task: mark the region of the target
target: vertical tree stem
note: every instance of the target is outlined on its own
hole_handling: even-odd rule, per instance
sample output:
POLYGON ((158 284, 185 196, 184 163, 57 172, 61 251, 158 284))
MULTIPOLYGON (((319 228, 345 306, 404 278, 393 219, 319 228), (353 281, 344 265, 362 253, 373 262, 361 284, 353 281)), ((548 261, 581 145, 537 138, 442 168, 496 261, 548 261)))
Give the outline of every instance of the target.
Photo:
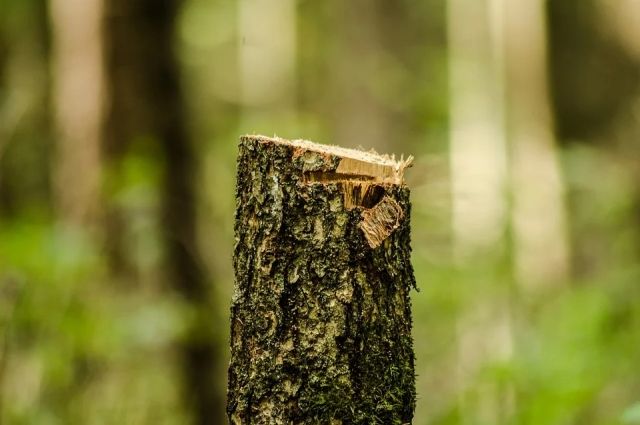
POLYGON ((232 424, 288 424, 292 423, 397 424, 411 423, 415 402, 414 354, 412 349, 410 291, 415 284, 410 258, 409 213, 409 190, 403 183, 403 170, 411 161, 396 161, 386 156, 304 142, 253 136, 241 138, 238 162, 237 186, 236 241, 234 256, 236 284, 232 307, 232 330, 227 413, 232 424))

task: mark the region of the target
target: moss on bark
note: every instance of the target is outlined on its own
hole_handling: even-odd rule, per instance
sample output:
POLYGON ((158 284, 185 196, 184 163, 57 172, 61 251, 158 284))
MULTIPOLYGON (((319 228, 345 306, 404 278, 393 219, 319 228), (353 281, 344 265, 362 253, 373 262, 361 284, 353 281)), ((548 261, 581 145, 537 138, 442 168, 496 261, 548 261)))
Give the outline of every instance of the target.
POLYGON ((345 190, 353 191, 359 176, 341 176, 335 179, 307 179, 311 173, 335 173, 341 161, 341 156, 292 145, 283 140, 246 135, 240 141, 237 176, 234 266, 236 282, 232 304, 231 343, 227 413, 231 424, 403 424, 411 422, 415 404, 415 382, 409 293, 415 282, 410 260, 409 214, 409 189, 402 184, 367 183, 359 205, 345 205, 345 190), (384 199, 400 212, 392 219, 381 220, 383 239, 374 249, 361 224, 384 199))

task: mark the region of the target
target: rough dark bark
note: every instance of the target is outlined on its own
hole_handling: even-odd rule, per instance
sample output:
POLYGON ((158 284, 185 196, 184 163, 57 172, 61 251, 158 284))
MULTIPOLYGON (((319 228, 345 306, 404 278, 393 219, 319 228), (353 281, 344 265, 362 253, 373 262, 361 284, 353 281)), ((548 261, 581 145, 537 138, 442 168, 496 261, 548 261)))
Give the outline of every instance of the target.
POLYGON ((232 306, 231 343, 227 413, 231 424, 402 424, 411 422, 415 404, 415 383, 411 328, 410 291, 415 283, 410 257, 409 212, 409 190, 402 182, 402 171, 409 162, 395 162, 395 166, 371 166, 356 151, 333 149, 314 144, 246 135, 240 142, 237 179, 236 243, 234 257, 236 284, 232 306))

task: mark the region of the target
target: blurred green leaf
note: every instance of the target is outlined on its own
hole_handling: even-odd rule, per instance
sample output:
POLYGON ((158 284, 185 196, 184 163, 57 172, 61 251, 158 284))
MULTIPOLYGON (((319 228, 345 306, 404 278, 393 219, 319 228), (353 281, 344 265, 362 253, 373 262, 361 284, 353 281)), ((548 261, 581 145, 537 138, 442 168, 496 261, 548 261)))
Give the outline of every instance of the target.
POLYGON ((625 424, 640 424, 640 402, 632 405, 623 413, 622 418, 622 422, 625 424))

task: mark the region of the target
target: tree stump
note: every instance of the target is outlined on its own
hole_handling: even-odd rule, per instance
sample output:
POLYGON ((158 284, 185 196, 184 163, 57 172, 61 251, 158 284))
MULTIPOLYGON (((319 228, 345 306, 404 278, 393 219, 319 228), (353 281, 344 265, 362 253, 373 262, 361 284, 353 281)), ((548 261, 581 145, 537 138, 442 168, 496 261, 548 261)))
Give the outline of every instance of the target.
POLYGON ((414 357, 411 332, 410 290, 416 285, 410 260, 409 191, 403 182, 403 174, 411 159, 398 161, 385 155, 311 143, 258 136, 243 136, 240 141, 237 174, 234 259, 235 287, 231 310, 231 359, 229 374, 227 414, 231 424, 403 424, 411 422, 415 405, 414 357))

